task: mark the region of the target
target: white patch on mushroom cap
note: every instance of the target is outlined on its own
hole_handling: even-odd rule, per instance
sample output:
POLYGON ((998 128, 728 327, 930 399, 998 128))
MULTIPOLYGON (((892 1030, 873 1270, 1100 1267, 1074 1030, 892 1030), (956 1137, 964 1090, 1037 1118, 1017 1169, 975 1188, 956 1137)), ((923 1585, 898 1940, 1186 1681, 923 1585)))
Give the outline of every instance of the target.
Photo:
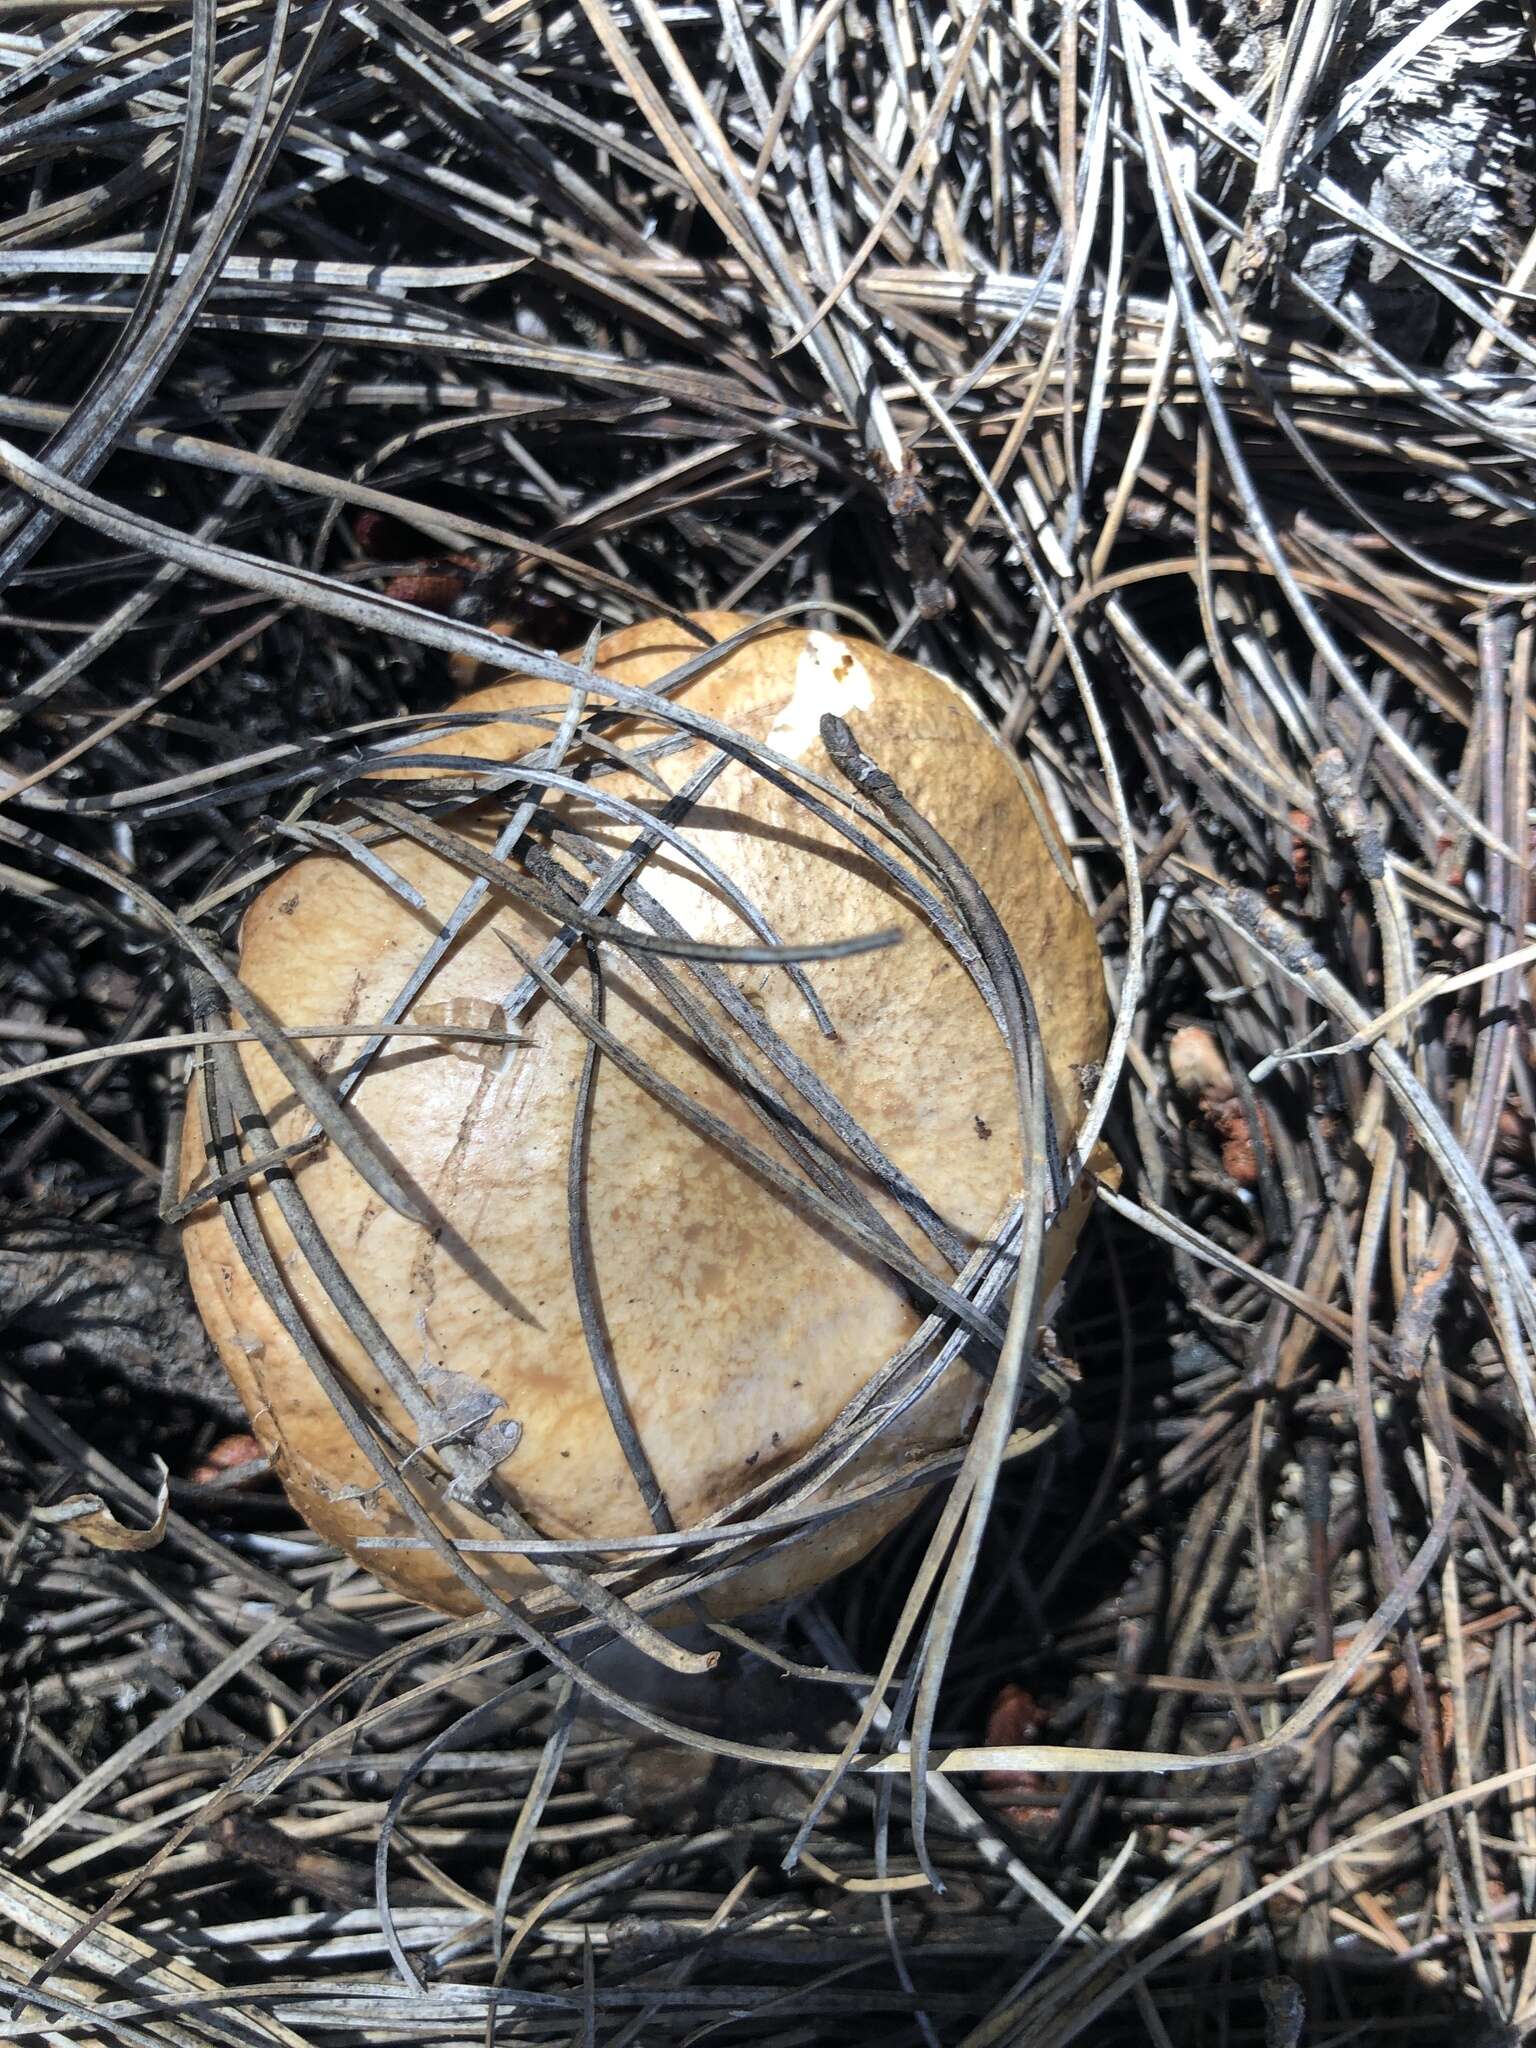
POLYGON ((819 741, 820 719, 827 714, 842 716, 871 707, 873 700, 872 681, 854 649, 843 638, 815 630, 809 632, 797 660, 792 691, 768 734, 768 745, 780 753, 798 759, 819 741))

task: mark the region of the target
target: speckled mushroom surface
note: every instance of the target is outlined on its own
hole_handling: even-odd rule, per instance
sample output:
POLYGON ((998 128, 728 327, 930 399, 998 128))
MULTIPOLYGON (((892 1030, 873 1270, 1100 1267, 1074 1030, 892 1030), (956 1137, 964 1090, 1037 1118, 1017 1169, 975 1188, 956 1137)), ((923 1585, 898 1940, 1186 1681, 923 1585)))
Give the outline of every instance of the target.
MULTIPOLYGON (((510 1050, 395 1040, 375 1058, 351 1104, 438 1221, 427 1230, 385 1206, 330 1144, 303 1157, 296 1181, 335 1254, 396 1346, 424 1375, 465 1374, 499 1396, 522 1435, 497 1477, 543 1534, 601 1541, 651 1527, 596 1382, 578 1312, 566 1218, 573 1110, 587 1042, 576 1025, 540 996, 519 1023, 527 1042, 510 1050)), ((885 1267, 858 1255, 603 1059, 594 1086, 584 1197, 600 1310, 630 1413, 679 1527, 719 1509, 812 1442, 921 1322, 908 1288, 885 1267)), ((782 966, 727 968, 750 1003, 968 1242, 996 1228, 1020 1182, 1012 1074, 1004 1043, 965 967, 879 870, 787 793, 733 760, 681 828, 756 903, 786 943, 898 928, 901 945, 807 968, 837 1033, 825 1038, 782 966)), ((970 865, 1014 941, 1039 1009, 1059 1130, 1070 1133, 1082 1113, 1081 1067, 1102 1057, 1109 1024, 1098 947, 1037 791, 953 685, 862 640, 783 626, 752 639, 675 692, 675 699, 828 776, 818 720, 836 711, 970 865)), ((344 857, 305 857, 254 900, 240 932, 241 977, 286 1025, 381 1017, 471 877, 402 837, 375 850, 426 902, 420 912, 344 857)), ((347 1548, 406 1526, 236 1252, 219 1207, 208 1203, 185 1226, 186 1256, 200 1311, 296 1506, 317 1531, 347 1548)), ((604 946, 605 1021, 642 1059, 760 1147, 772 1143, 733 1082, 706 1059, 633 961, 604 946)), ((536 954, 555 922, 492 892, 408 1015, 423 1024, 498 1023, 522 970, 498 932, 536 954)), ((411 1427, 260 1188, 256 1209, 283 1282, 327 1356, 409 1443, 411 1427)), ((566 699, 560 686, 514 676, 474 692, 459 708, 510 715, 427 743, 433 752, 510 761, 545 743, 566 699)), ((737 1608, 802 1590, 860 1554, 916 1502, 913 1491, 810 1536, 724 1603, 737 1608)), ((753 937, 721 892, 675 850, 648 859, 643 885, 694 938, 741 945, 753 937)), ((864 1456, 859 1479, 962 1435, 980 1384, 961 1366, 864 1456)), ((598 672, 648 688, 706 644, 677 624, 655 622, 611 634, 597 650, 598 672)), ((462 1612, 470 1597, 427 1552, 366 1552, 369 1569, 414 1599, 462 1612)), ((240 1055, 280 1143, 303 1136, 311 1118, 259 1047, 240 1055)), ((496 1533, 455 1500, 430 1455, 412 1458, 407 1473, 443 1529, 461 1537, 496 1533)), ((584 798, 557 793, 548 808, 615 852, 635 836, 584 798)), ((855 1172, 876 1206, 930 1269, 950 1277, 936 1249, 865 1172, 855 1172)), ((202 1090, 193 1077, 184 1145, 183 1188, 205 1172, 202 1090)), ((695 742, 656 758, 653 772, 677 789, 713 752, 695 742)), ((537 1575, 527 1559, 475 1560, 502 1591, 526 1589, 537 1575)), ((585 1006, 593 995, 583 948, 573 948, 558 977, 585 1006)), ((1052 1231, 1047 1267, 1059 1275, 1081 1218, 1079 1204, 1052 1231)), ((655 811, 659 792, 626 770, 601 785, 655 811)), ((606 735, 629 749, 672 729, 632 716, 606 735)), ((335 1038, 310 1048, 322 1072, 344 1068, 357 1042, 335 1038)), ((444 821, 489 846, 503 810, 444 821)), ((749 624, 733 614, 700 614, 693 624, 718 639, 749 624)))

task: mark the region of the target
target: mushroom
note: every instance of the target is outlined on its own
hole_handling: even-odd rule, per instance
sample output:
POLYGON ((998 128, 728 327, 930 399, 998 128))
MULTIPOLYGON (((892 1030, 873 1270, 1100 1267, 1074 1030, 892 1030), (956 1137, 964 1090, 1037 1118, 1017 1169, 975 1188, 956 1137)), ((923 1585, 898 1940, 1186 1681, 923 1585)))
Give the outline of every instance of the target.
MULTIPOLYGON (((349 1108, 421 1210, 400 1214, 327 1138, 297 1153, 290 1172, 335 1262, 458 1442, 477 1435, 491 1482, 534 1532, 592 1547, 718 1516, 801 1457, 925 1324, 932 1296, 1003 1223, 1022 1183, 1011 1058, 930 873, 923 905, 828 819, 858 817, 822 746, 820 719, 835 713, 969 866, 1016 948, 1038 1012, 1057 1139, 1070 1146, 1110 1021, 1096 939, 1038 788, 951 682, 860 639, 772 624, 700 662, 752 620, 711 612, 613 632, 595 651, 597 675, 643 689, 698 661, 670 702, 728 726, 842 793, 802 802, 791 769, 765 774, 735 755, 676 817, 680 841, 652 851, 613 917, 724 946, 823 941, 894 929, 901 943, 807 964, 690 964, 601 943, 601 1027, 617 1044, 804 1185, 809 1161, 867 1220, 862 1244, 722 1144, 601 1050, 585 1083, 595 991, 587 945, 576 944, 515 1018, 515 1044, 487 1040, 561 920, 492 886, 402 1020, 427 1035, 387 1039, 348 1098, 349 1108), (646 970, 659 968, 711 1021, 739 1070, 729 1073, 646 970), (865 1136, 857 1159, 807 1097, 839 1106, 865 1136), (568 1213, 573 1131, 581 1127, 577 1236, 568 1213), (606 1398, 587 1337, 593 1326, 612 1366, 606 1398), (585 1328, 572 1243, 591 1280, 585 1328), (615 1400, 633 1428, 629 1451, 615 1431, 615 1400)), ((406 1482, 448 1539, 497 1537, 332 1297, 262 1179, 240 1211, 194 1193, 209 1171, 207 1093, 193 1073, 182 1156, 186 1257, 199 1310, 298 1513, 399 1593, 451 1613, 474 1611, 475 1596, 421 1540, 304 1358, 305 1337, 383 1428, 406 1482), (253 1216, 271 1258, 236 1249, 253 1216)), ((381 1019, 473 879, 448 835, 487 850, 509 809, 472 788, 425 845, 397 811, 347 821, 372 846, 366 863, 323 850, 286 869, 249 905, 239 934, 241 983, 281 1026, 358 1025, 381 1019)), ((815 1499, 878 1493, 753 1560, 709 1597, 715 1612, 741 1612, 806 1591, 867 1552, 922 1496, 902 1475, 962 1442, 984 1384, 962 1355, 823 1485, 815 1499)), ((585 889, 664 801, 717 756, 713 742, 633 711, 573 748, 591 793, 543 785, 518 871, 585 889)), ((562 686, 510 675, 454 707, 498 717, 413 744, 402 782, 431 774, 422 754, 450 756, 438 780, 547 749, 569 701, 562 686)), ((313 1137, 312 1116, 263 1048, 236 1054, 279 1146, 313 1137)), ((473 1569, 504 1599, 542 1584, 537 1558, 471 1551, 473 1569)), ((1062 1274, 1087 1203, 1082 1182, 1046 1237, 1043 1288, 1062 1274)), ((337 1035, 306 1056, 323 1075, 339 1076, 358 1055, 357 1036, 337 1035)), ((871 822, 857 828, 913 875, 917 863, 871 822)))

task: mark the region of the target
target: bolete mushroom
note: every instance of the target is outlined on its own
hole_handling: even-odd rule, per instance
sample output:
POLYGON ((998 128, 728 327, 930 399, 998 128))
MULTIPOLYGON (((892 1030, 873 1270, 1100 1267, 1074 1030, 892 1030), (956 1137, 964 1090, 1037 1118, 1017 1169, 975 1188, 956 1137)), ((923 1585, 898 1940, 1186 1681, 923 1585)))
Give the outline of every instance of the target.
MULTIPOLYGON (((587 1078, 595 986, 586 943, 567 944, 554 975, 566 1005, 539 986, 515 1014, 519 1043, 392 1037, 375 1053, 348 1106, 427 1213, 419 1222, 384 1202, 330 1139, 297 1154, 292 1179, 344 1276, 446 1416, 497 1411, 505 1434, 493 1481, 537 1533, 602 1546, 657 1526, 613 1419, 614 1387, 656 1486, 650 1508, 678 1530, 718 1513, 803 1454, 925 1322, 924 1278, 941 1287, 1003 1221, 1022 1181, 1011 1057, 930 873, 923 905, 828 820, 855 815, 829 793, 808 808, 787 777, 726 756, 714 781, 668 813, 681 840, 652 850, 627 897, 606 910, 629 927, 729 946, 834 940, 894 928, 900 944, 808 965, 692 965, 601 943, 601 1029, 802 1184, 817 1170, 897 1253, 854 1243, 601 1052, 587 1078), (579 1263, 590 1278, 585 1329, 568 1205, 573 1131, 580 1129, 579 1263), (659 969, 719 1034, 713 1052, 647 969, 659 969), (612 1368, 606 1399, 587 1339, 594 1319, 612 1368), (822 1114, 838 1105, 861 1135, 858 1155, 822 1114)), ((1037 787, 952 683, 859 639, 773 624, 666 694, 846 792, 824 752, 819 720, 836 713, 969 867, 1013 941, 1038 1009, 1057 1137, 1065 1148, 1082 1118, 1085 1071, 1103 1056, 1109 1018, 1097 942, 1037 787)), ((495 1537, 414 1424, 260 1180, 240 1230, 254 1217, 271 1260, 242 1257, 218 1199, 192 1209, 184 1243, 197 1304, 262 1442, 303 1518, 401 1593, 449 1612, 472 1611, 474 1596, 420 1540, 341 1419, 270 1297, 280 1287, 320 1354, 390 1432, 405 1480, 450 1539, 495 1537)), ((379 1020, 474 880, 447 835, 489 848, 510 803, 468 788, 459 811, 427 820, 433 844, 375 803, 347 821, 372 846, 366 862, 320 851, 287 869, 253 901, 239 933, 242 983, 283 1026, 379 1020)), ((510 802, 537 796, 519 872, 585 890, 675 792, 718 757, 714 743, 632 710, 573 752, 589 782, 514 786, 510 802)), ((558 916, 491 886, 404 1018, 422 1029, 505 1028, 517 984, 561 927, 558 916)), ((474 692, 454 709, 499 717, 416 744, 400 777, 469 775, 465 760, 509 764, 550 746, 569 698, 561 686, 513 675, 474 692)), ((806 1590, 863 1554, 922 1497, 910 1487, 823 1523, 716 1590, 716 1611, 740 1611, 806 1590)), ((984 1384, 962 1357, 830 1481, 831 1492, 863 1487, 961 1441, 984 1384)), ((614 632, 595 651, 600 676, 647 690, 753 622, 709 613, 614 632)), ((313 1135, 313 1117, 263 1048, 237 1055, 279 1146, 313 1135)), ((208 1173, 205 1095, 194 1073, 182 1157, 184 1193, 208 1173)), ((536 1560, 472 1552, 472 1565, 503 1598, 539 1585, 536 1560)), ((1083 1217, 1079 1194, 1046 1238, 1045 1287, 1060 1276, 1083 1217)), ((333 1078, 357 1058, 357 1037, 336 1035, 308 1057, 333 1078)), ((877 826, 862 823, 867 846, 893 852, 877 826)))

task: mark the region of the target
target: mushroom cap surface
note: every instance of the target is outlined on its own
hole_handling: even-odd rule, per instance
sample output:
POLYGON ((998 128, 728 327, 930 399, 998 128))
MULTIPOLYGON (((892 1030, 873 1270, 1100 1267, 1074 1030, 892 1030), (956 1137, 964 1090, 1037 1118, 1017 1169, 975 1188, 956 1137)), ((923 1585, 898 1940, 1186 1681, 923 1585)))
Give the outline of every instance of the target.
MULTIPOLYGON (((329 1141, 298 1159, 293 1178, 330 1247, 393 1344, 447 1409, 478 1382, 522 1431, 496 1478, 537 1532, 601 1545, 654 1527, 604 1403, 579 1315, 566 1204, 574 1114, 588 1040, 542 992, 515 1022, 527 1041, 513 1048, 396 1037, 377 1052, 349 1106, 435 1220, 428 1229, 387 1207, 329 1141)), ((623 1398, 677 1528, 722 1511, 806 1451, 924 1321, 910 1285, 689 1126, 604 1056, 593 1081, 582 1199, 596 1299, 623 1398)), ((876 865, 787 791, 732 758, 677 828, 747 894, 784 943, 833 940, 895 926, 901 944, 805 968, 837 1034, 826 1038, 784 967, 728 965, 721 971, 788 1049, 807 1064, 968 1247, 998 1228, 1020 1183, 1010 1055, 966 966, 876 865)), ((1097 942, 1038 790, 955 686, 857 638, 774 625, 669 694, 836 784, 818 722, 834 711, 969 865, 1016 947, 1040 1017, 1058 1136, 1066 1143, 1083 1113, 1082 1068, 1102 1058, 1110 1023, 1097 942)), ((203 1319, 298 1512, 398 1592, 449 1612, 473 1612, 474 1596, 427 1550, 356 1549, 359 1541, 411 1531, 237 1251, 220 1204, 209 1201, 183 1227, 189 1274, 203 1319)), ((283 1025, 366 1023, 380 1018, 474 877, 404 835, 373 841, 373 853, 423 899, 419 910, 363 865, 329 852, 303 858, 260 892, 240 927, 240 977, 283 1025)), ((602 946, 604 1022, 636 1055, 760 1149, 791 1166, 737 1085, 702 1050, 632 955, 602 946)), ((491 890, 406 1015, 422 1026, 497 1025, 523 970, 500 934, 536 957, 558 920, 491 890)), ((810 1530, 710 1596, 717 1612, 741 1611, 810 1588, 863 1553, 922 1497, 910 1488, 810 1530)), ((326 1357, 408 1447, 416 1434, 258 1180, 253 1207, 282 1285, 326 1357)), ((509 762, 548 742, 568 701, 563 687, 514 675, 453 706, 500 717, 411 746, 411 752, 509 762)), ((959 1363, 827 1485, 863 1485, 962 1439, 983 1383, 959 1363)), ((712 612, 613 632, 597 649, 596 673, 646 689, 750 620, 712 612)), ((676 961, 665 962, 842 1165, 882 1217, 937 1277, 954 1276, 935 1246, 676 961)), ((739 946, 756 938, 716 883, 666 845, 645 860, 640 882, 692 938, 739 946)), ((428 1452, 405 1462, 412 1488, 450 1537, 495 1537, 428 1452)), ((305 1137, 312 1119, 267 1055, 253 1044, 238 1054, 279 1145, 305 1137)), ((636 836, 585 796, 551 790, 546 810, 614 856, 636 836)), ((659 790, 609 756, 581 751, 599 787, 655 814, 659 790)), ((182 1151, 183 1192, 206 1175, 204 1095, 193 1074, 182 1151)), ((472 1564, 502 1595, 527 1594, 542 1578, 528 1558, 478 1554, 472 1564)), ((650 772, 676 791, 715 751, 695 738, 649 755, 650 772)), ((1049 1232, 1045 1286, 1061 1275, 1086 1203, 1077 1197, 1049 1232)), ((488 848, 506 810, 488 801, 438 824, 488 848)), ((605 728, 610 747, 676 739, 676 727, 636 713, 605 728)), ((569 947, 555 977, 583 1008, 594 1000, 586 948, 569 947)), ((305 1048, 322 1074, 344 1071, 359 1040, 336 1037, 305 1048)), ((579 845, 534 831, 580 882, 579 845)))

